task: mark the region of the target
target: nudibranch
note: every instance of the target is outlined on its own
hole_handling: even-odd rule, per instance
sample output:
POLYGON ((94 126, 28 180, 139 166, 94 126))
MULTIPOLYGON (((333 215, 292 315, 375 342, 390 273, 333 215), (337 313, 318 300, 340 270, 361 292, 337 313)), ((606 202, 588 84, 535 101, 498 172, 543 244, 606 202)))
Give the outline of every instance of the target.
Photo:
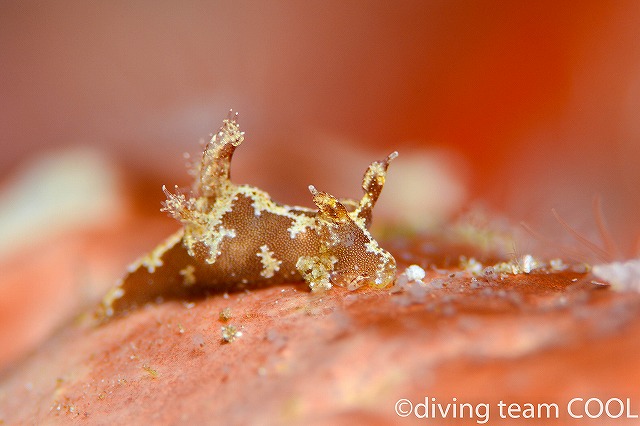
POLYGON ((130 266, 127 275, 103 298, 102 309, 107 317, 162 297, 179 297, 210 289, 217 292, 305 280, 314 292, 328 289, 335 285, 356 288, 364 284, 383 289, 395 280, 396 262, 392 255, 380 247, 368 231, 374 206, 384 185, 388 164, 399 155, 395 151, 381 161, 375 161, 366 170, 362 184, 364 194, 360 200, 340 199, 309 186, 317 210, 280 204, 273 201, 268 193, 252 186, 233 184, 230 179, 230 164, 234 150, 244 141, 244 132, 240 131, 236 114, 231 114, 206 146, 201 161, 195 170, 196 180, 191 191, 186 193, 176 189, 174 194, 162 187, 167 197, 162 209, 182 224, 182 228, 148 254, 130 266))

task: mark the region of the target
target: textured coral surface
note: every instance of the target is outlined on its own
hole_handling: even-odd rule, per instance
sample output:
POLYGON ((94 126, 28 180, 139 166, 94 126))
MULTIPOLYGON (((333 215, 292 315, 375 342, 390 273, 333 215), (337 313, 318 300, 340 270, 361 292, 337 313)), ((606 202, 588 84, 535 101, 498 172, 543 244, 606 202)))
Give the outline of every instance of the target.
MULTIPOLYGON (((400 397, 420 402, 426 395, 448 403, 452 400, 497 404, 500 400, 523 403, 554 402, 563 407, 572 397, 630 398, 637 403, 640 399, 637 353, 640 349, 640 296, 616 293, 591 283, 590 276, 571 272, 518 275, 495 281, 480 279, 472 283, 464 273, 454 277, 427 270, 426 282, 443 282, 443 288, 409 289, 390 295, 388 291, 334 289, 323 295, 311 294, 303 283, 196 299, 149 305, 127 316, 98 325, 90 316, 81 317, 61 330, 36 353, 5 374, 0 385, 0 419, 9 424, 23 422, 64 424, 75 418, 101 424, 144 423, 176 424, 186 421, 201 425, 215 419, 226 424, 259 423, 339 424, 352 421, 413 423, 417 420, 397 418, 393 406, 400 397), (240 334, 231 343, 223 342, 221 328, 233 325, 240 334)), ((573 420, 562 412, 558 424, 573 420)))

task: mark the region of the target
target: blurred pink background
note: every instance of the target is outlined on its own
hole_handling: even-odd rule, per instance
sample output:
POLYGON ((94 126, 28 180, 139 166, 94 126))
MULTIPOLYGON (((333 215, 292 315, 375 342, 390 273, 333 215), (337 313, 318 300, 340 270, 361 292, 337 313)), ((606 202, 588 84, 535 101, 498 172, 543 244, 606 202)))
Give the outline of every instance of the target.
MULTIPOLYGON (((198 142, 217 129, 230 107, 239 111, 248 142, 237 152, 233 170, 234 180, 255 184, 269 191, 279 201, 309 205, 308 183, 341 196, 357 196, 361 174, 369 162, 398 149, 403 161, 418 159, 411 174, 399 165, 391 168, 389 180, 409 192, 404 201, 419 193, 417 204, 387 204, 386 212, 399 205, 421 221, 437 203, 450 202, 439 214, 448 215, 477 200, 549 234, 560 229, 549 210, 554 206, 568 222, 588 235, 594 227, 591 199, 601 193, 606 217, 620 246, 633 254, 640 203, 637 184, 640 180, 640 119, 640 1, 594 1, 482 2, 442 1, 362 2, 124 1, 0 2, 0 182, 9 182, 32 158, 70 147, 93 147, 116 164, 134 195, 136 206, 149 215, 160 216, 161 185, 188 185, 182 153, 198 153, 198 142), (435 159, 447 164, 437 181, 429 167, 435 159), (441 183, 453 179, 458 186, 441 183)), ((131 248, 120 253, 113 270, 119 270, 139 252, 131 248)), ((118 278, 105 271, 106 281, 118 278)))
MULTIPOLYGON (((453 151, 468 163, 471 198, 489 199, 494 205, 523 215, 534 207, 548 216, 548 206, 589 205, 593 193, 603 193, 608 216, 615 222, 631 211, 636 217, 640 206, 635 184, 638 180, 640 87, 639 3, 635 1, 509 2, 404 1, 400 2, 222 2, 107 2, 67 1, 59 2, 3 2, 0 6, 0 176, 5 176, 34 153, 69 145, 95 145, 128 167, 148 176, 184 175, 180 155, 185 151, 197 152, 196 142, 216 129, 230 107, 240 111, 254 150, 274 154, 263 165, 239 177, 264 185, 289 202, 307 201, 306 183, 324 175, 310 166, 314 145, 330 138, 362 148, 375 147, 383 153, 395 149, 408 156, 416 148, 437 147, 453 151), (261 174, 302 182, 292 191, 280 191, 261 174), (294 144, 309 157, 293 164, 285 158, 288 147, 294 144)), ((358 176, 368 161, 356 165, 358 176)))

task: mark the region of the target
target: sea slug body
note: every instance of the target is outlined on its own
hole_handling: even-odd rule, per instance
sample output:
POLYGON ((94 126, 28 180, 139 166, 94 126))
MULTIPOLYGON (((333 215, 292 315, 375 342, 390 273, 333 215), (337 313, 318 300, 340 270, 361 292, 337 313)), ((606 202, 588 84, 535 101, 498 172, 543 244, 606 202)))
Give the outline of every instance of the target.
POLYGON ((230 162, 235 149, 244 141, 244 132, 240 131, 236 113, 229 116, 205 148, 192 191, 185 193, 177 190, 173 193, 163 188, 167 196, 163 209, 182 224, 182 228, 129 268, 129 273, 103 298, 102 311, 107 317, 159 298, 178 297, 190 294, 194 289, 223 291, 305 280, 313 291, 327 290, 333 285, 356 287, 364 285, 383 288, 394 281, 397 264, 392 255, 380 247, 368 231, 373 208, 384 185, 388 165, 398 155, 395 151, 381 161, 374 161, 365 172, 362 184, 364 194, 361 200, 340 200, 309 185, 316 209, 278 204, 267 193, 250 185, 236 185, 230 181, 230 162))

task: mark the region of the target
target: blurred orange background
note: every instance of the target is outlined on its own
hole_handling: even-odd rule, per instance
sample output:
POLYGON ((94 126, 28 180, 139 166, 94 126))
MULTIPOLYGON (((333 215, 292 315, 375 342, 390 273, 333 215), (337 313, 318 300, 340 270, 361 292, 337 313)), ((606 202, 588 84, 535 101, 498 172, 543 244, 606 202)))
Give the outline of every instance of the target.
MULTIPOLYGON (((465 191, 448 212, 477 200, 541 230, 558 226, 549 211, 554 206, 578 229, 593 223, 591 199, 602 193, 605 214, 619 243, 631 253, 640 209, 639 183, 640 89, 640 1, 523 2, 491 1, 314 2, 166 1, 109 2, 89 1, 37 2, 0 2, 0 182, 8 180, 32 157, 74 146, 93 147, 111 159, 139 192, 138 207, 158 216, 162 184, 189 184, 183 167, 182 152, 198 152, 197 142, 217 129, 230 107, 239 111, 248 142, 237 154, 233 179, 265 188, 279 201, 309 205, 308 183, 341 196, 356 196, 360 175, 370 161, 397 149, 406 160, 425 152, 443 153, 465 191)), ((416 194, 426 182, 403 182, 416 194)), ((427 198, 448 198, 437 192, 427 198)), ((428 180, 429 172, 417 175, 428 180)))

